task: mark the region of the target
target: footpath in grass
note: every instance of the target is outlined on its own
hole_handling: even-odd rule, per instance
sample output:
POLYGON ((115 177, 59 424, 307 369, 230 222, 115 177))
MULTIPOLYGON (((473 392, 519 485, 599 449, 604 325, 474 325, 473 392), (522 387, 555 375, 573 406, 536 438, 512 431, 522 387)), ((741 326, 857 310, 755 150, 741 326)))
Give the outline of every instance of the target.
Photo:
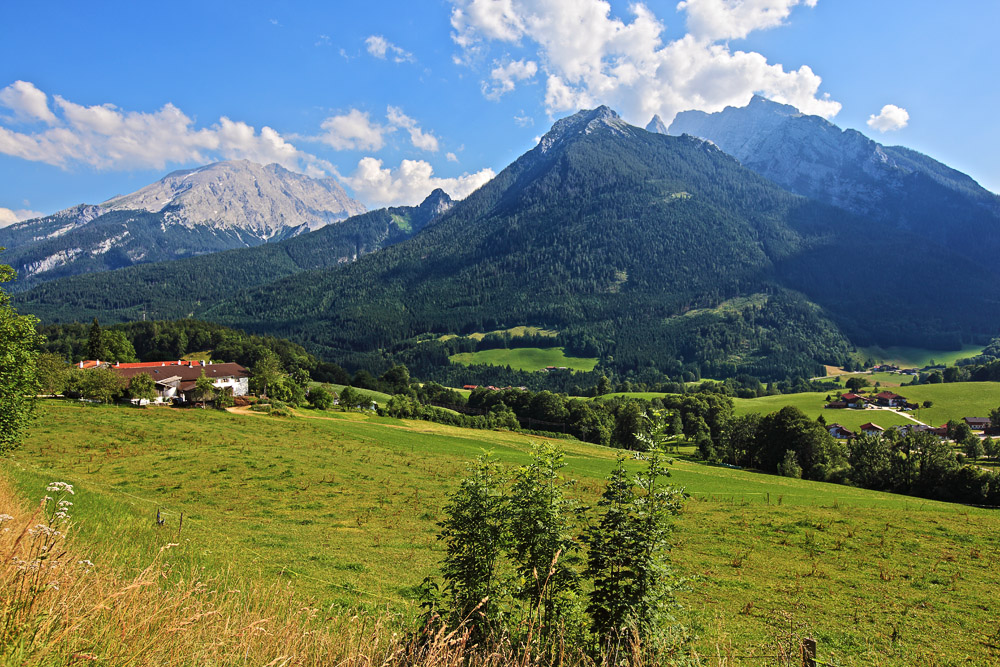
MULTIPOLYGON (((464 430, 431 423, 388 419, 353 413, 309 413, 329 419, 280 418, 194 410, 93 407, 57 401, 44 402, 40 419, 22 450, 0 466, 27 498, 38 499, 49 481, 66 481, 77 485, 75 516, 79 538, 119 548, 122 563, 141 567, 167 542, 180 544, 170 551, 172 561, 213 570, 241 570, 265 584, 287 580, 311 607, 415 613, 415 586, 436 570, 442 551, 436 536, 446 495, 463 475, 466 463, 487 448, 511 465, 526 462, 533 438, 510 433, 464 430), (158 508, 166 524, 153 525, 158 508)), ((991 664, 990 639, 1000 607, 992 592, 1000 582, 995 565, 1000 554, 1000 516, 995 512, 827 484, 813 483, 679 461, 671 478, 693 496, 676 522, 673 554, 674 570, 694 579, 683 596, 685 618, 699 636, 696 645, 708 664, 723 664, 713 656, 757 656, 728 660, 725 664, 753 664, 790 650, 803 635, 819 639, 822 658, 836 665, 991 664)), ((566 440, 568 475, 578 481, 574 491, 585 503, 594 503, 617 452, 566 440)))

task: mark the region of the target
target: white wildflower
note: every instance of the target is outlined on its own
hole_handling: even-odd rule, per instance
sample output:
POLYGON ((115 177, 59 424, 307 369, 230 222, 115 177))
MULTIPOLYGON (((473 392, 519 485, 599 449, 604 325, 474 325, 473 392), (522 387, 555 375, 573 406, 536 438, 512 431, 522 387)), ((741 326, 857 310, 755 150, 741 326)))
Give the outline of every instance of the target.
POLYGON ((0 514, 0 524, 4 523, 6 521, 11 521, 15 518, 14 517, 8 514, 0 514))
POLYGON ((41 534, 47 537, 53 537, 61 535, 59 531, 49 526, 42 524, 38 524, 33 528, 28 530, 29 534, 33 535, 37 534, 41 534))
POLYGON ((53 482, 45 489, 48 491, 53 492, 74 494, 73 486, 67 483, 63 482, 53 482))

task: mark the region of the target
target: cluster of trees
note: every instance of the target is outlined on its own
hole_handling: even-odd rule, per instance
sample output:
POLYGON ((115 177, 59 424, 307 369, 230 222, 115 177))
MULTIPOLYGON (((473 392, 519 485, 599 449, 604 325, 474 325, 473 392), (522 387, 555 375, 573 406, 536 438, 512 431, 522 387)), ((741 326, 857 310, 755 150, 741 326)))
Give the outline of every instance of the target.
MULTIPOLYGON (((792 477, 854 485, 860 487, 955 502, 992 505, 1000 505, 1000 475, 964 463, 951 444, 930 433, 910 431, 904 435, 894 428, 879 435, 862 435, 847 442, 832 438, 822 422, 810 419, 796 407, 789 406, 768 415, 752 414, 730 418, 721 431, 720 437, 700 442, 699 452, 705 459, 792 477)), ((998 447, 991 439, 986 445, 962 422, 949 422, 949 436, 965 449, 965 456, 976 459, 984 454, 987 446, 996 454, 998 447)), ((996 414, 1000 422, 1000 408, 996 414)))
POLYGON ((443 588, 428 580, 423 587, 430 618, 450 627, 469 625, 476 643, 489 645, 493 639, 533 644, 545 657, 563 656, 567 647, 586 650, 602 664, 615 664, 641 656, 648 658, 680 645, 685 635, 669 615, 674 607, 673 592, 678 583, 668 567, 670 520, 679 510, 685 494, 665 481, 670 472, 653 436, 644 468, 632 473, 620 457, 595 508, 581 507, 570 498, 572 484, 560 475, 565 463, 562 451, 550 445, 536 446, 530 463, 511 471, 487 455, 477 460, 447 502, 439 536, 444 543, 443 588))
POLYGON ((96 317, 90 325, 79 323, 50 324, 37 327, 38 331, 45 339, 41 349, 72 363, 87 359, 117 362, 177 360, 192 352, 211 352, 214 360, 238 363, 250 369, 267 351, 276 355, 283 369, 290 373, 296 370, 302 370, 318 381, 345 384, 352 383, 351 375, 338 365, 322 361, 306 351, 302 346, 285 339, 255 335, 217 324, 191 319, 171 321, 137 321, 102 328, 96 317))
POLYGON ((394 394, 382 411, 390 417, 423 419, 473 428, 523 430, 567 434, 585 442, 640 451, 646 446, 644 439, 652 430, 662 425, 669 436, 685 436, 693 442, 718 439, 733 410, 733 400, 721 392, 684 395, 667 395, 649 400, 618 396, 595 400, 573 397, 544 390, 539 392, 516 388, 494 390, 481 387, 473 390, 467 398, 458 392, 434 383, 411 386, 408 391, 394 394))

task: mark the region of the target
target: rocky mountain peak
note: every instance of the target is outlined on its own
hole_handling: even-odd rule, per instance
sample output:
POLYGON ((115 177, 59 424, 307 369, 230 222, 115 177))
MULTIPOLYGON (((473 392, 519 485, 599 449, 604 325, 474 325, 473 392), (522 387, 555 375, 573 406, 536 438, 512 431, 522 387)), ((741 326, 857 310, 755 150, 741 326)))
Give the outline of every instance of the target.
POLYGON ((627 123, 613 110, 603 105, 595 109, 583 110, 555 122, 549 132, 545 134, 539 144, 542 153, 546 153, 554 146, 572 137, 589 134, 602 129, 608 129, 616 133, 624 135, 631 131, 631 126, 627 123))
POLYGON ((281 235, 288 230, 303 227, 312 230, 363 212, 364 206, 349 197, 337 181, 331 178, 316 179, 290 171, 277 164, 262 165, 246 160, 236 160, 211 164, 203 167, 172 172, 159 181, 130 194, 113 198, 100 206, 106 211, 121 210, 143 210, 151 212, 163 212, 168 222, 189 226, 208 225, 212 227, 250 231, 264 238, 281 235))
POLYGON ((659 115, 655 114, 645 128, 648 131, 653 133, 666 134, 668 133, 668 128, 659 115))
POLYGON ((454 205, 454 201, 442 188, 437 188, 420 204, 418 208, 430 217, 436 217, 448 211, 454 205))

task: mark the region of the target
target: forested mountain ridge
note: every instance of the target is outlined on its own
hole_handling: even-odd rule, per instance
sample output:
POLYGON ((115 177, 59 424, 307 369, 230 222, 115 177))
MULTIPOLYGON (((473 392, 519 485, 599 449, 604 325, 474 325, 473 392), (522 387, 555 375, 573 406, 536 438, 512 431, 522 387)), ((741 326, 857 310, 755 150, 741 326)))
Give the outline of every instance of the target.
POLYGON ((371 211, 283 241, 172 261, 138 265, 122 269, 49 282, 17 297, 18 301, 50 322, 89 321, 93 316, 109 322, 141 319, 144 314, 156 318, 177 318, 186 317, 238 292, 303 271, 337 266, 410 237, 449 209, 454 204, 447 194, 438 188, 417 207, 395 207, 371 211))
POLYGON ((43 282, 67 276, 118 269, 136 264, 168 260, 252 246, 297 235, 365 211, 363 206, 349 197, 334 179, 315 179, 288 171, 276 164, 262 165, 242 160, 212 164, 198 169, 177 171, 130 195, 118 196, 99 205, 80 205, 49 216, 22 222, 0 229, 0 246, 8 249, 3 259, 18 271, 18 280, 11 285, 13 290, 23 290, 43 282))
MULTIPOLYGON (((1000 327, 1000 288, 977 263, 923 236, 784 191, 705 140, 651 133, 627 124, 604 106, 557 121, 537 146, 409 239, 343 264, 302 262, 251 251, 182 262, 55 282, 20 296, 19 307, 48 319, 136 320, 144 308, 155 309, 157 318, 189 315, 295 340, 312 352, 353 369, 402 361, 414 369, 447 365, 452 343, 438 339, 443 334, 498 330, 526 324, 559 330, 558 343, 579 356, 595 357, 612 372, 699 373, 716 377, 749 374, 764 379, 817 375, 821 363, 838 364, 857 358, 854 345, 868 342, 948 347, 967 340, 990 339, 1000 327), (241 275, 241 290, 220 289, 212 283, 227 285, 230 273, 241 275), (168 289, 156 288, 170 275, 168 289)), ((328 228, 284 243, 305 253, 318 249, 317 234, 334 234, 328 228)), ((374 212, 368 220, 394 220, 393 215, 374 212)))
POLYGON ((395 348, 404 339, 426 333, 483 331, 526 323, 549 326, 620 368, 654 367, 675 370, 687 360, 717 373, 749 371, 766 377, 813 370, 820 360, 844 361, 852 348, 821 311, 775 281, 775 264, 809 243, 795 228, 804 218, 819 218, 833 225, 843 213, 785 193, 704 141, 651 134, 622 122, 610 109, 601 108, 558 121, 538 145, 416 237, 342 269, 299 274, 206 309, 204 317, 304 340, 328 356, 395 348), (762 295, 744 307, 711 312, 720 303, 745 294, 762 295), (704 309, 699 317, 683 317, 685 311, 704 309))
POLYGON ((979 186, 971 177, 914 150, 899 146, 884 146, 854 130, 843 130, 823 118, 803 114, 793 107, 755 96, 746 108, 729 107, 718 113, 688 111, 678 114, 667 132, 672 135, 688 134, 712 141, 746 166, 792 192, 829 203, 903 231, 910 232, 961 253, 982 264, 984 268, 1000 276, 1000 197, 979 186))

